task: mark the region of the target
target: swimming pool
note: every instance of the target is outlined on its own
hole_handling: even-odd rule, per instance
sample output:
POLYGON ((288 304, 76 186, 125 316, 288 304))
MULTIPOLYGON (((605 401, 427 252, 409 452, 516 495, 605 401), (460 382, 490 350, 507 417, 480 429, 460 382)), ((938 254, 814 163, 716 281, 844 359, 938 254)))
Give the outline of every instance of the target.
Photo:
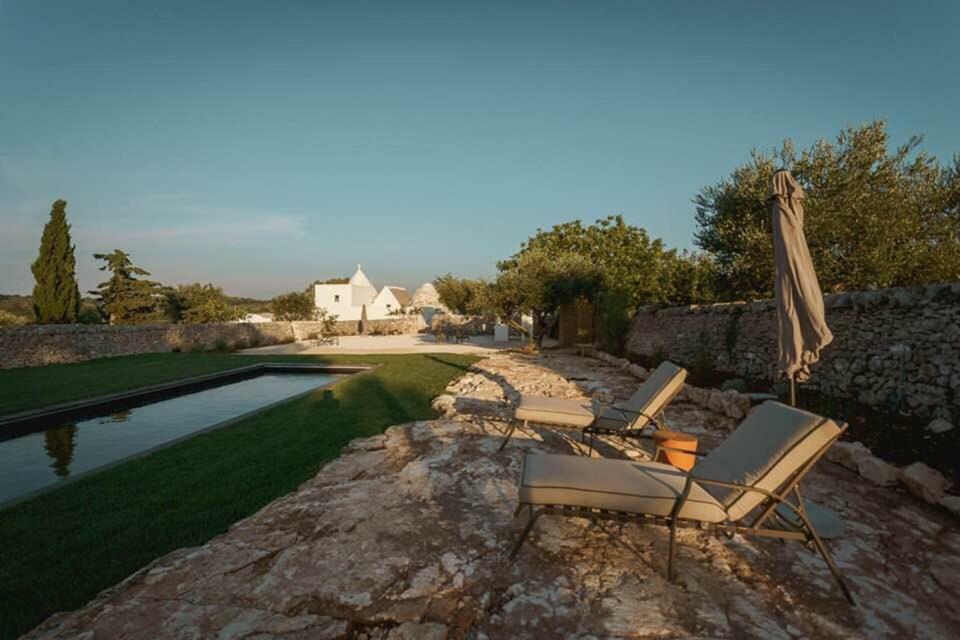
POLYGON ((218 386, 196 390, 196 386, 167 391, 164 395, 181 394, 162 399, 132 398, 101 403, 80 411, 63 411, 33 421, 34 427, 0 428, 0 504, 52 487, 76 476, 183 438, 233 419, 331 383, 343 374, 312 371, 274 371, 267 369, 238 380, 234 378, 218 386))

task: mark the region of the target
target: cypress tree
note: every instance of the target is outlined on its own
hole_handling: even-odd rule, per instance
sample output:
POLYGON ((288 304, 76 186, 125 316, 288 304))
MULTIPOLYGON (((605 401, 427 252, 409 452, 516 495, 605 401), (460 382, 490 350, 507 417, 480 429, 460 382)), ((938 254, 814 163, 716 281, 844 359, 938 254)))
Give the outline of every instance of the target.
POLYGON ((44 227, 38 257, 31 267, 35 280, 32 298, 37 323, 59 324, 76 323, 80 308, 81 299, 75 273, 76 262, 65 211, 67 202, 60 199, 53 203, 49 220, 44 227))

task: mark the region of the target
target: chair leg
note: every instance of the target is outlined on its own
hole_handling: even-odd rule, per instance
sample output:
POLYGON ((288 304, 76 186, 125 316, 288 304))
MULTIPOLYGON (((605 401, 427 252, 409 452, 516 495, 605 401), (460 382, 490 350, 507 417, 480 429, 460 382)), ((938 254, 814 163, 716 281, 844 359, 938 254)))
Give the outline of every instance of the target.
MULTIPOLYGON (((510 424, 508 431, 503 440, 498 450, 499 451, 503 450, 510 439, 512 435, 516 429, 516 422, 514 419, 510 424)), ((524 421, 524 429, 527 425, 527 421, 524 421)))
POLYGON ((523 544, 529 535, 536 522, 543 512, 542 510, 533 511, 531 505, 531 514, 529 519, 511 551, 509 557, 510 561, 514 560, 519 552, 523 544))
POLYGON ((670 528, 668 560, 668 579, 670 583, 674 582, 675 576, 675 571, 674 567, 676 551, 676 539, 677 519, 675 517, 671 519, 670 528))
POLYGON ((588 452, 587 456, 591 458, 594 448, 594 442, 595 434, 591 431, 588 432, 589 427, 583 429, 582 432, 581 442, 588 445, 588 452))
POLYGON ((828 550, 811 523, 808 519, 801 503, 801 507, 795 510, 812 537, 815 546, 825 561, 828 567, 848 602, 854 606, 858 606, 853 596, 828 550))

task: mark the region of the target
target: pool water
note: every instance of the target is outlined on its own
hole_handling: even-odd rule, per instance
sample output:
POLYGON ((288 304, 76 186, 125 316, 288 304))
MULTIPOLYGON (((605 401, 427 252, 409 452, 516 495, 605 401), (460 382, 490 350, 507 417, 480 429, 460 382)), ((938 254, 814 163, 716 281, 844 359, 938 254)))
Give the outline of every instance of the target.
POLYGON ((73 423, 68 423, 0 442, 0 504, 40 489, 54 485, 80 473, 86 472, 183 437, 259 408, 328 384, 340 376, 333 374, 311 373, 267 373, 259 376, 73 423))

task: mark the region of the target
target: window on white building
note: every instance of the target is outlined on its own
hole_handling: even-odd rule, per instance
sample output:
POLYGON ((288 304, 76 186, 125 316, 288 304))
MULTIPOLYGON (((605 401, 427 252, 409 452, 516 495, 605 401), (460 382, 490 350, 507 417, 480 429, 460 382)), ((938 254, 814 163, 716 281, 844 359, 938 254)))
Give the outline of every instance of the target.
POLYGON ((338 295, 334 295, 334 302, 339 302, 340 300, 340 296, 338 295))

